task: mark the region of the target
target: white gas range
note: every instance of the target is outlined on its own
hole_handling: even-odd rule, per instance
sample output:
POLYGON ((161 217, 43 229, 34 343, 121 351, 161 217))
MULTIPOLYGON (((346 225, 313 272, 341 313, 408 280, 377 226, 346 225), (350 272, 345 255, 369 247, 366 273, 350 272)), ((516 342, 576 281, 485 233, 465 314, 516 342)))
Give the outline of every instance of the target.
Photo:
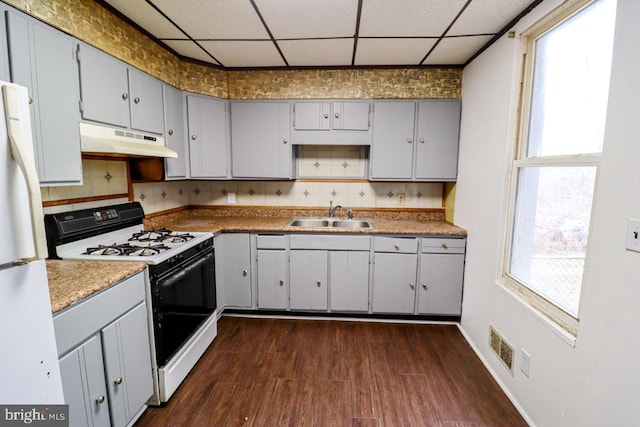
POLYGON ((144 213, 140 204, 134 202, 119 205, 47 215, 45 221, 50 257, 63 259, 104 261, 140 261, 148 264, 147 302, 150 333, 154 343, 152 353, 155 394, 149 404, 159 404, 168 400, 216 336, 216 299, 213 233, 163 230, 145 230, 143 226, 144 213))

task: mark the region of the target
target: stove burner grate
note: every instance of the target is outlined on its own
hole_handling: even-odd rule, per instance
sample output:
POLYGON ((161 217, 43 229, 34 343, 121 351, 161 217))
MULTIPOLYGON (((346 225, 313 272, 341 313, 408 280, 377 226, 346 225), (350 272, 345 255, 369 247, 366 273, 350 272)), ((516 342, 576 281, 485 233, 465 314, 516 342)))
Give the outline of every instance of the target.
POLYGON ((165 228, 162 228, 157 230, 142 230, 139 232, 133 233, 132 237, 128 239, 129 241, 148 242, 162 242, 166 241, 170 243, 183 243, 196 237, 188 233, 180 233, 174 232, 165 228))
POLYGON ((99 245, 96 247, 88 247, 83 255, 114 256, 154 256, 166 250, 170 249, 167 245, 161 244, 142 246, 131 245, 130 243, 118 244, 114 243, 113 245, 99 245))

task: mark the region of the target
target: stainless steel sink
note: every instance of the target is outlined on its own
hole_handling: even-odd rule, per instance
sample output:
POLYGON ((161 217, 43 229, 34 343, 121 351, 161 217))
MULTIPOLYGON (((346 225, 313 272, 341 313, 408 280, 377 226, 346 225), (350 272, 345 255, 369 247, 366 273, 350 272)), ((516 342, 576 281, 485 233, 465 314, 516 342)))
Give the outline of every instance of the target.
POLYGON ((339 218, 341 219, 327 218, 295 218, 287 225, 292 227, 309 228, 351 228, 355 229, 368 228, 373 228, 372 224, 369 220, 363 219, 347 219, 339 218))

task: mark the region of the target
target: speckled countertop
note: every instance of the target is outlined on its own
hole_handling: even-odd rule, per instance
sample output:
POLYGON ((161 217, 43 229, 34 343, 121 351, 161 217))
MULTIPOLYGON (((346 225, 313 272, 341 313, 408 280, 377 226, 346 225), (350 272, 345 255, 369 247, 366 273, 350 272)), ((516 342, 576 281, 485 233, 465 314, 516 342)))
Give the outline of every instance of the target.
POLYGON ((82 261, 62 260, 46 260, 51 304, 53 313, 63 310, 73 304, 146 268, 146 264, 141 262, 82 261))

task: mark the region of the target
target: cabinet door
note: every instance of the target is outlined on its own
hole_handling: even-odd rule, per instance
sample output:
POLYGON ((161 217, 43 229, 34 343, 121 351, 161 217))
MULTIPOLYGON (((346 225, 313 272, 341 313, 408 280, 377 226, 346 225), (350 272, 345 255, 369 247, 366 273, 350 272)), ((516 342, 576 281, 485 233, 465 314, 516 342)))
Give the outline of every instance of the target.
POLYGON ((110 426, 109 405, 105 380, 101 346, 99 336, 95 335, 78 347, 59 360, 65 401, 69 406, 69 425, 73 427, 100 426, 110 426))
POLYGON ((296 102, 294 105, 294 129, 299 130, 329 130, 331 127, 331 104, 328 102, 296 102))
POLYGON ((368 102, 334 102, 333 107, 332 128, 335 130, 358 130, 365 131, 369 129, 369 118, 370 106, 368 102))
POLYGON ((371 166, 371 179, 412 179, 414 123, 415 102, 374 102, 373 139, 370 156, 371 166))
POLYGON ((189 146, 190 172, 192 178, 224 178, 228 177, 227 158, 227 105, 225 101, 216 99, 196 96, 187 96, 189 146))
MULTIPOLYGON (((0 13, 0 51, 5 52, 9 51, 7 43, 6 32, 6 21, 4 13, 0 13)), ((0 55, 0 80, 5 81, 11 81, 10 73, 9 68, 9 59, 7 55, 0 55)))
POLYGON ((290 178, 291 174, 292 154, 289 139, 289 104, 285 102, 239 102, 231 104, 232 161, 232 176, 240 178, 290 178))
POLYGON ((251 262, 250 239, 248 234, 237 234, 227 233, 216 236, 215 245, 216 281, 218 288, 222 287, 222 292, 220 306, 223 304, 230 307, 252 307, 251 279, 250 268, 251 262))
POLYGON ((327 258, 327 251, 299 250, 292 250, 290 253, 290 308, 293 310, 326 310, 328 303, 328 294, 327 287, 328 283, 327 258))
POLYGON ((418 113, 416 159, 416 179, 431 180, 455 180, 457 176, 458 146, 459 142, 460 111, 461 105, 459 100, 434 100, 418 102, 418 113))
POLYGON ((129 95, 127 69, 125 64, 110 56, 86 45, 81 45, 79 57, 80 69, 80 83, 82 102, 82 118, 90 120, 123 127, 128 127, 130 123, 129 114, 129 95))
POLYGON ((420 265, 420 286, 418 290, 418 314, 457 315, 461 314, 462 289, 463 283, 464 254, 422 254, 420 265))
POLYGON ((417 254, 411 254, 375 253, 373 284, 372 311, 382 313, 414 313, 415 294, 417 267, 417 254))
POLYGON ((106 327, 101 331, 105 366, 105 376, 107 380, 112 424, 114 426, 126 426, 146 403, 153 393, 153 385, 147 312, 144 301, 133 309, 106 327))
POLYGON ((168 179, 182 179, 187 177, 187 159, 188 153, 186 148, 185 113, 184 98, 181 91, 171 86, 163 84, 165 128, 165 145, 177 153, 178 157, 174 159, 171 158, 165 159, 165 177, 168 179))
POLYGON ((286 254, 285 250, 264 250, 262 249, 257 251, 257 276, 258 308, 267 309, 287 309, 287 296, 286 273, 287 269, 286 254))
POLYGON ((131 128, 142 131, 162 134, 164 129, 163 114, 163 105, 162 82, 138 70, 129 68, 128 73, 130 99, 131 128))
POLYGON ((77 185, 82 183, 82 166, 79 131, 78 124, 80 120, 79 103, 80 98, 78 69, 75 54, 77 46, 73 39, 49 27, 28 21, 24 17, 7 12, 9 42, 11 57, 11 69, 13 81, 28 88, 32 100, 31 109, 34 149, 39 178, 42 185, 77 185))
POLYGON ((369 252, 361 251, 329 251, 330 267, 330 309, 333 311, 360 311, 364 312, 368 311, 369 305, 369 252))

